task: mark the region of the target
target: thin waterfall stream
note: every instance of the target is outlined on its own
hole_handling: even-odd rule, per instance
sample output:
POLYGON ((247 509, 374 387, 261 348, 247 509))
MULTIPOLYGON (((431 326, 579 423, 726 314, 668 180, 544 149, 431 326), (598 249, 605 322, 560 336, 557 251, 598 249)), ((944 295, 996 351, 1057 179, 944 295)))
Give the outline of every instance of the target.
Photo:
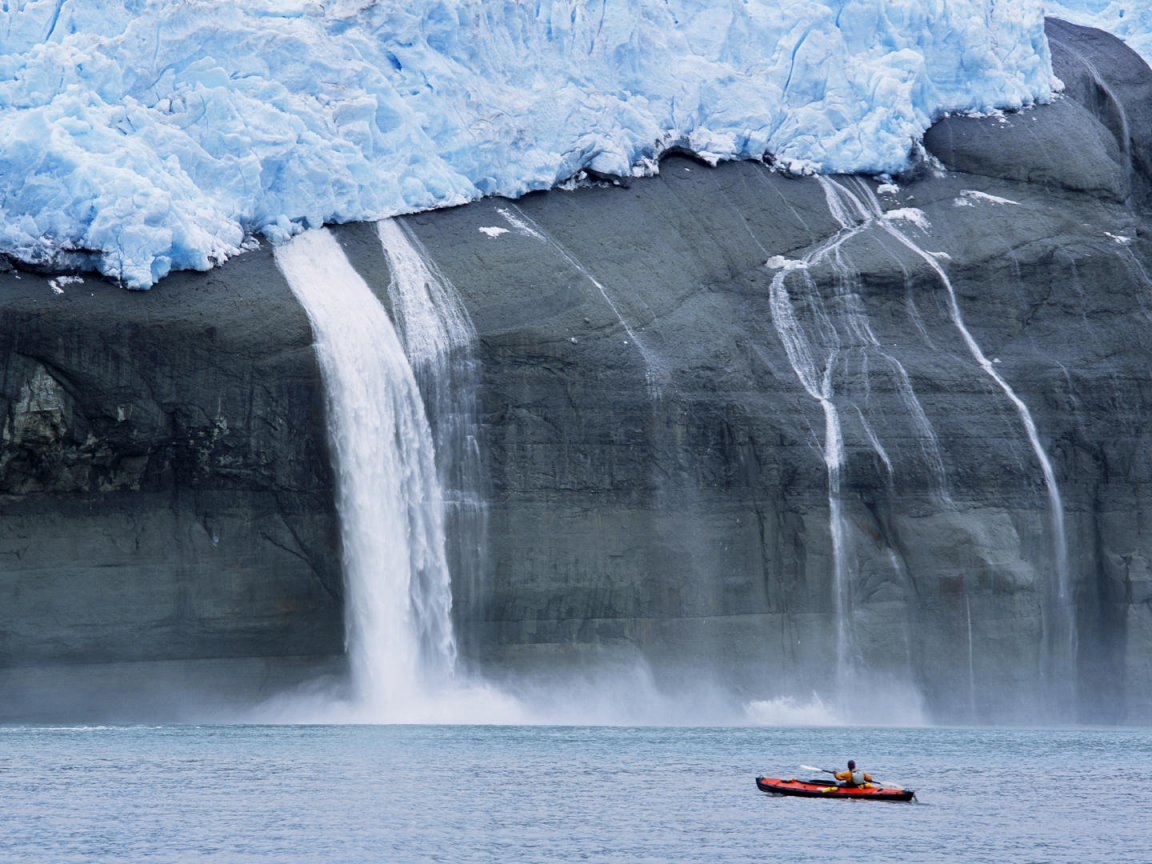
MULTIPOLYGON (((820 341, 825 345, 824 354, 818 361, 813 344, 796 318, 786 282, 789 275, 797 271, 801 273, 811 294, 815 293, 814 285, 806 271, 815 264, 834 258, 841 246, 862 229, 838 219, 842 228, 831 239, 797 261, 788 262, 773 278, 770 287, 770 305, 773 323, 793 369, 804 390, 820 404, 825 422, 823 453, 828 479, 829 525, 833 562, 833 593, 836 627, 835 676, 837 693, 843 698, 855 664, 855 651, 853 643, 852 613, 854 604, 852 580, 847 559, 841 497, 841 471, 844 461, 842 423, 834 400, 833 373, 842 348, 833 324, 817 309, 814 316, 818 319, 820 341)), ((833 261, 834 266, 842 266, 841 262, 833 261)))
MULTIPOLYGON (((876 225, 925 262, 946 290, 948 312, 969 353, 987 376, 992 379, 1013 405, 1024 428, 1028 442, 1041 468, 1049 501, 1049 515, 1055 590, 1051 592, 1045 613, 1048 669, 1045 670, 1055 695, 1074 687, 1074 669, 1078 641, 1068 565, 1063 503, 1051 461, 1040 440, 1036 424, 1028 407, 990 361, 965 325, 952 282, 934 255, 924 249, 886 218, 879 201, 863 181, 856 180, 859 197, 835 179, 820 177, 820 181, 827 191, 831 189, 849 203, 859 216, 861 226, 876 225)), ((842 206, 837 220, 844 226, 847 212, 842 206)))
POLYGON ((1051 461, 1040 440, 1035 422, 1028 407, 987 358, 965 325, 951 280, 936 259, 886 220, 881 218, 876 220, 888 233, 926 262, 947 291, 949 314, 971 355, 987 376, 996 383, 1016 409, 1033 452, 1041 468, 1049 501, 1049 514, 1053 562, 1055 573, 1055 591, 1045 615, 1049 630, 1049 677, 1058 691, 1074 685, 1074 669, 1078 640, 1067 556, 1067 545, 1063 503, 1051 461))
POLYGON ((515 203, 509 202, 509 206, 497 208, 498 212, 512 228, 521 233, 547 244, 597 289, 628 336, 630 341, 642 355, 646 366, 649 385, 658 391, 656 372, 659 366, 652 354, 623 315, 607 289, 579 260, 560 243, 549 235, 515 203))
POLYGON ((973 719, 977 718, 976 703, 976 685, 973 636, 972 632, 971 599, 966 594, 965 601, 967 646, 969 711, 973 719))
POLYGON ((390 272, 388 298, 397 329, 422 396, 433 437, 444 512, 447 562, 452 579, 457 639, 463 649, 475 648, 475 628, 467 624, 482 615, 481 594, 487 536, 486 478, 480 447, 477 397, 478 369, 474 353, 475 329, 455 287, 434 263, 412 231, 398 219, 384 219, 375 226, 390 272))
MULTIPOLYGON (((828 477, 829 522, 831 537, 834 573, 833 577, 836 626, 836 667, 838 690, 845 676, 849 662, 849 627, 848 622, 850 603, 840 499, 840 470, 843 463, 843 446, 839 414, 833 401, 832 380, 833 367, 838 353, 838 345, 832 344, 818 367, 810 342, 796 319, 785 281, 789 269, 776 273, 770 288, 770 300, 773 322, 793 369, 805 391, 820 404, 825 420, 823 455, 828 477)), ((816 257, 815 253, 802 262, 805 267, 816 257)))
MULTIPOLYGON (((844 364, 852 351, 860 351, 865 379, 869 375, 867 357, 870 351, 885 362, 917 433, 926 465, 934 478, 939 502, 948 509, 954 509, 936 436, 912 388, 911 380, 904 366, 880 345, 857 298, 855 276, 845 249, 847 241, 876 226, 926 262, 947 291, 948 312, 970 355, 1014 405, 1043 476, 1047 493, 1054 577, 1044 615, 1047 667, 1044 671, 1052 682, 1071 682, 1076 649, 1075 623, 1067 561, 1063 506, 1053 467, 1039 439, 1037 427, 1028 408, 984 354, 964 324, 952 284, 939 262, 887 218, 871 190, 861 182, 859 195, 834 178, 818 177, 829 211, 839 230, 799 259, 770 261, 768 266, 778 268, 770 285, 770 304, 775 330, 803 390, 819 404, 825 419, 822 452, 828 478, 829 529, 831 538, 836 632, 836 681, 840 698, 845 698, 844 683, 856 677, 859 654, 854 633, 859 574, 853 573, 842 496, 842 477, 845 459, 844 429, 837 403, 850 397, 836 392, 837 367, 844 364), (823 306, 812 271, 821 264, 831 267, 843 324, 839 328, 823 306), (801 325, 788 282, 803 282, 803 308, 810 323, 801 325)), ((893 462, 859 406, 855 406, 865 435, 891 475, 893 462)), ((972 639, 971 609, 967 610, 968 639, 972 639)), ((974 669, 969 668, 969 690, 975 690, 974 669)), ((1057 696, 1061 687, 1053 687, 1050 692, 1057 696)))

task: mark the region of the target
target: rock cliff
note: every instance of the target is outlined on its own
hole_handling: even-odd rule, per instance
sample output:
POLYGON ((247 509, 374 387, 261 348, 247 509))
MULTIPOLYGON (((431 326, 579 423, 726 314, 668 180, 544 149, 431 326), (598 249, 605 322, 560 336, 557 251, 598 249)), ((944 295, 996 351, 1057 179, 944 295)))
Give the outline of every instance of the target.
MULTIPOLYGON (((706 676, 747 700, 843 687, 846 681, 920 693, 931 717, 947 720, 1077 719, 1099 723, 1152 721, 1152 367, 1146 333, 1151 308, 1152 70, 1108 35, 1049 21, 1049 37, 1066 96, 1029 111, 985 118, 945 117, 929 131, 920 167, 890 184, 864 178, 790 178, 756 162, 707 166, 680 155, 664 159, 659 176, 422 213, 404 220, 461 295, 475 326, 489 530, 479 579, 456 585, 457 628, 467 659, 495 675, 607 653, 642 658, 669 689, 686 675, 706 676)), ((340 553, 320 383, 307 320, 264 249, 205 274, 174 274, 148 293, 15 271, 0 273, 0 420, 0 718, 61 714, 107 693, 164 712, 164 681, 244 702, 340 666, 343 644, 340 553)), ((384 299, 389 270, 371 225, 336 228, 352 263, 384 299)))

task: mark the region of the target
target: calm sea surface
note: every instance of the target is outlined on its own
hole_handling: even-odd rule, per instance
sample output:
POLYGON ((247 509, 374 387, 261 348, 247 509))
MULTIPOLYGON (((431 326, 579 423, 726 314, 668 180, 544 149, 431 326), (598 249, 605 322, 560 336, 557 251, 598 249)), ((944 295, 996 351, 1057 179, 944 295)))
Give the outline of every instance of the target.
POLYGON ((64 862, 701 862, 832 861, 1081 862, 1152 861, 1152 730, 1059 730, 358 726, 172 726, 164 727, 0 727, 0 862, 64 862), (799 763, 836 767, 852 756, 876 777, 918 789, 919 804, 780 799, 756 791, 754 775, 806 776, 799 763))

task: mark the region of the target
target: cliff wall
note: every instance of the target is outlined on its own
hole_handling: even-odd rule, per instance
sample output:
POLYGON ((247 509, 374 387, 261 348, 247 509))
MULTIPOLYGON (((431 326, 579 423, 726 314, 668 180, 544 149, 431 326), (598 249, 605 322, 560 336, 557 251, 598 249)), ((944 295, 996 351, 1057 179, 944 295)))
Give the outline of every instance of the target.
MULTIPOLYGON (((1152 721, 1152 496, 1149 205, 1152 201, 1152 70, 1106 35, 1051 21, 1048 30, 1065 97, 1017 115, 941 119, 924 141, 931 159, 894 185, 861 178, 789 178, 755 162, 706 166, 683 156, 665 159, 656 178, 486 201, 404 219, 460 293, 476 328, 489 533, 479 580, 456 586, 457 630, 467 659, 495 675, 597 657, 642 658, 669 689, 686 675, 706 676, 749 699, 843 686, 843 676, 874 689, 886 682, 918 692, 937 719, 1027 720, 1055 707, 1060 718, 1112 723, 1152 721), (831 415, 843 445, 829 472, 831 415), (789 354, 789 333, 806 348, 789 354)), ((239 700, 251 699, 339 666, 343 650, 340 554, 320 384, 307 321, 264 249, 205 274, 175 274, 144 295, 93 280, 67 285, 33 273, 0 272, 0 418, 0 683, 7 717, 51 713, 81 680, 127 694, 135 677, 228 682, 239 700)), ((372 225, 335 229, 355 267, 384 299, 390 274, 372 225)))

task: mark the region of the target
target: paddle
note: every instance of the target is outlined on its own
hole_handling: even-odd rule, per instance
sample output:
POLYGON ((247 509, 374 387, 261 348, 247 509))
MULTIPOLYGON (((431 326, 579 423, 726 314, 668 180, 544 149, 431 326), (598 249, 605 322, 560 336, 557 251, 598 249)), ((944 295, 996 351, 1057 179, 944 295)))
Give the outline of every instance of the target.
MULTIPOLYGON (((906 788, 899 784, 876 781, 874 779, 873 783, 882 787, 902 791, 906 788)), ((831 770, 803 764, 799 765, 803 770, 819 771, 835 775, 837 772, 831 770)))
POLYGON ((805 770, 818 771, 835 775, 836 772, 831 770, 803 764, 801 764, 800 767, 805 770))

